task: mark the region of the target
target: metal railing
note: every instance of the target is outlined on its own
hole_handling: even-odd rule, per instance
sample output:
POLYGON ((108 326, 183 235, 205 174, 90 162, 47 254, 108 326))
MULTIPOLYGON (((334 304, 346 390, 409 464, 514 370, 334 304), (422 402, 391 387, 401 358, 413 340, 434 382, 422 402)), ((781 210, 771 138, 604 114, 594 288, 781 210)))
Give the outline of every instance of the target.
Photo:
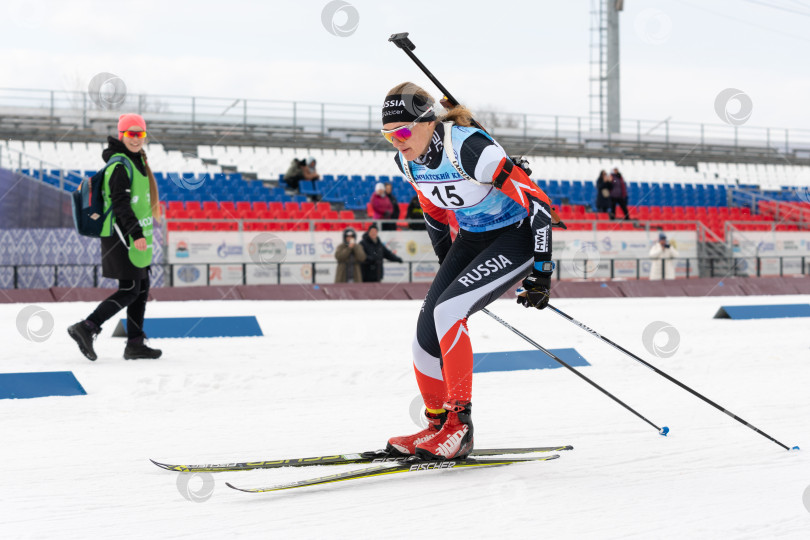
POLYGON ((756 191, 741 189, 734 189, 729 191, 728 195, 729 199, 729 206, 739 206, 749 208, 752 214, 757 215, 762 214, 767 215, 779 224, 788 225, 797 225, 802 228, 810 228, 810 209, 801 207, 796 203, 800 201, 786 201, 773 198, 756 191), (773 209, 773 215, 761 212, 760 203, 769 203, 773 209), (791 205, 787 212, 782 205, 786 203, 791 205))
MULTIPOLYGON (((246 131, 257 126, 306 131, 325 135, 356 130, 375 131, 379 126, 379 105, 343 104, 339 103, 125 93, 111 98, 79 91, 0 88, 0 115, 40 117, 51 123, 69 123, 85 129, 97 121, 114 122, 121 110, 147 114, 150 120, 185 123, 193 130, 197 124, 212 123, 246 131)), ((494 135, 532 139, 552 137, 572 143, 585 144, 589 141, 662 143, 667 146, 678 143, 699 145, 703 148, 712 145, 735 147, 761 147, 788 154, 801 152, 810 158, 810 130, 752 126, 734 126, 722 123, 712 124, 673 121, 669 118, 662 120, 622 119, 619 135, 589 130, 590 120, 587 116, 550 115, 510 112, 475 110, 478 118, 494 135)))
POLYGON ((14 172, 22 173, 24 171, 29 171, 31 177, 61 190, 75 191, 82 182, 83 177, 52 163, 18 150, 0 145, 0 168, 5 168, 14 172), (46 182, 46 175, 54 180, 53 184, 46 182))

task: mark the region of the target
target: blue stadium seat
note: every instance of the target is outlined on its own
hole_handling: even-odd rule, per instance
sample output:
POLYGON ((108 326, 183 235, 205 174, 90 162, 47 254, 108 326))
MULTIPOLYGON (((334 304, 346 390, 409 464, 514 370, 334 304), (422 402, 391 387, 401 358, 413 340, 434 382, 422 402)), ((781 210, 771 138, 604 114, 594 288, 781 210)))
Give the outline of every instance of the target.
POLYGON ((299 184, 299 189, 301 194, 305 195, 309 195, 318 196, 322 194, 321 183, 320 181, 316 182, 303 180, 299 184))

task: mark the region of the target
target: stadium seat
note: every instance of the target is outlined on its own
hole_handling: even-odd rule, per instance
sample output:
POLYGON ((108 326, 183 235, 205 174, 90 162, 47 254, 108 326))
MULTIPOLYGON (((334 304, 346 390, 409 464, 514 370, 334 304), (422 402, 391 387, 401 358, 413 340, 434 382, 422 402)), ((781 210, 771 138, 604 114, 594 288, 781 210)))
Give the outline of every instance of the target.
POLYGON ((167 208, 167 217, 173 217, 180 212, 184 212, 183 203, 178 201, 169 201, 167 208))

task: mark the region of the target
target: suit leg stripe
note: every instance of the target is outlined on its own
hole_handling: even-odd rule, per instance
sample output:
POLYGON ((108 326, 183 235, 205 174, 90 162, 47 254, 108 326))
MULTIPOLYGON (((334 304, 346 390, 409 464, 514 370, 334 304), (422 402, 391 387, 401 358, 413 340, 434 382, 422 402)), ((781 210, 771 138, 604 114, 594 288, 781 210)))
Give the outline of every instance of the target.
POLYGON ((466 334, 469 338, 469 334, 466 329, 463 322, 459 325, 459 329, 452 344, 446 352, 445 354, 449 354, 457 344, 462 334, 466 334))
POLYGON ((413 359, 414 367, 421 373, 428 377, 441 381, 443 381, 441 365, 441 359, 431 355, 424 350, 419 343, 418 339, 414 338, 412 346, 413 359))

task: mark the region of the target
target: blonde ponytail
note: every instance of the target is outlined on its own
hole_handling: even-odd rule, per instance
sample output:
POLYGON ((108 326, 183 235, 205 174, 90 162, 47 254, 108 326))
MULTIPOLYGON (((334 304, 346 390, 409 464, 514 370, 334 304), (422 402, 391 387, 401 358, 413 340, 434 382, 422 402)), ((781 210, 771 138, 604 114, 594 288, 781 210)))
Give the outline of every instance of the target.
POLYGON ((438 118, 439 123, 448 121, 452 122, 456 125, 467 127, 471 127, 473 118, 471 111, 462 105, 456 105, 445 114, 438 118))
POLYGON ((147 176, 149 180, 150 198, 153 219, 160 220, 162 216, 157 183, 153 173, 149 165, 145 151, 141 149, 140 153, 143 158, 147 176))

